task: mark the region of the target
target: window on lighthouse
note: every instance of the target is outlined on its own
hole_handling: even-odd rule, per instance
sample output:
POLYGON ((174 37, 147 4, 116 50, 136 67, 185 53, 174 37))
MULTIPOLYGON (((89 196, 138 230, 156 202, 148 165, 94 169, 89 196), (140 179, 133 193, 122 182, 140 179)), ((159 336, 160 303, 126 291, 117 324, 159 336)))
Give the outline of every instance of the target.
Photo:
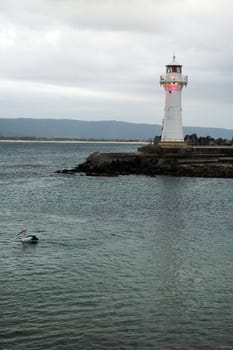
POLYGON ((181 73, 181 67, 179 66, 171 66, 167 67, 167 73, 181 73))

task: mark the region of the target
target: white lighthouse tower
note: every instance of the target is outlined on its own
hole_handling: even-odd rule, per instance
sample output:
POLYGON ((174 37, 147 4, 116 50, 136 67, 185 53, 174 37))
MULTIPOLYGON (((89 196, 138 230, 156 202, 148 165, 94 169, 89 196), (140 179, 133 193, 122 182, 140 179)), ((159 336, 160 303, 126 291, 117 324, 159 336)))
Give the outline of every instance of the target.
POLYGON ((166 65, 166 75, 160 76, 160 85, 164 87, 165 93, 165 111, 162 128, 162 134, 161 139, 160 146, 169 147, 181 147, 187 145, 184 141, 182 121, 182 115, 181 96, 182 88, 187 85, 188 77, 182 75, 182 66, 177 62, 174 54, 172 62, 166 65))

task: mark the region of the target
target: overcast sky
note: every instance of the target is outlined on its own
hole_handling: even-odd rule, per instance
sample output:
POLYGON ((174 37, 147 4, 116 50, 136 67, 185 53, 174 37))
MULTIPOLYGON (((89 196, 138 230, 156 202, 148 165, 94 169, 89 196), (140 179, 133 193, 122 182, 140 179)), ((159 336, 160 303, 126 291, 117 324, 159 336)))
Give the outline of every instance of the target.
POLYGON ((0 1, 0 117, 64 118, 86 120, 116 120, 160 124, 163 116, 165 97, 163 89, 159 85, 160 75, 165 73, 165 64, 170 63, 174 50, 178 62, 183 65, 183 74, 188 75, 189 83, 182 91, 183 107, 183 124, 189 126, 203 126, 233 128, 233 10, 232 1, 227 0, 0 0, 0 1))

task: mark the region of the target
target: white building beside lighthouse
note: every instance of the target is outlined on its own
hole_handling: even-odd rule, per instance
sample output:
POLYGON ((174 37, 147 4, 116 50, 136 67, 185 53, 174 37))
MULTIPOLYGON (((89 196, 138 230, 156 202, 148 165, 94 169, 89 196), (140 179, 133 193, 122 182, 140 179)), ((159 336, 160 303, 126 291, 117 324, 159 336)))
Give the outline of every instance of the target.
POLYGON ((176 58, 174 55, 172 62, 166 65, 166 75, 162 75, 160 78, 160 85, 164 87, 165 93, 165 110, 162 128, 162 133, 160 145, 163 146, 181 146, 185 144, 184 141, 182 121, 182 113, 181 94, 183 86, 186 86, 188 81, 188 77, 182 75, 182 65, 176 62, 176 58))

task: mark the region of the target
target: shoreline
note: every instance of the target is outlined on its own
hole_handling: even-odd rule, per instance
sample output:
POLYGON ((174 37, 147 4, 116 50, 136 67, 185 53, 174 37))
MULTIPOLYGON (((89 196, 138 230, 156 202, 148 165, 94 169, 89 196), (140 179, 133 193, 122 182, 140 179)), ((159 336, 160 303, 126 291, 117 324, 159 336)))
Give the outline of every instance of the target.
POLYGON ((133 144, 131 145, 136 144, 134 145, 140 144, 144 145, 143 144, 147 145, 149 143, 146 141, 110 141, 90 140, 92 141, 86 140, 29 140, 21 139, 17 140, 11 139, 0 139, 0 143, 69 143, 88 144, 133 144))

